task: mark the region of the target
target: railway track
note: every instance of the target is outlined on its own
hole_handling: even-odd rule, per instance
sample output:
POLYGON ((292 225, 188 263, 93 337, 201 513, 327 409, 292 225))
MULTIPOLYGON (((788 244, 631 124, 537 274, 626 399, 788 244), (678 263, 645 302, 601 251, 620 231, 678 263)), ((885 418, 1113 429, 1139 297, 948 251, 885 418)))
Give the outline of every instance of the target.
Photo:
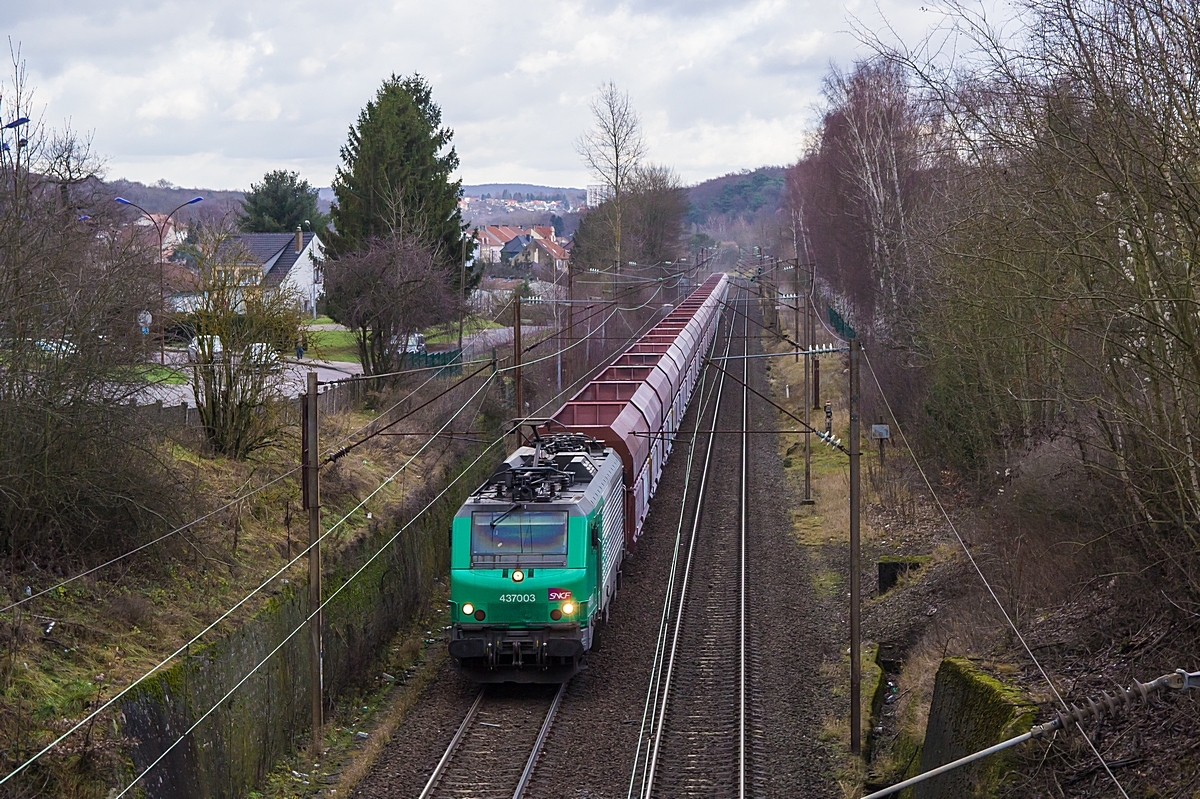
POLYGON ((504 685, 488 686, 481 689, 420 794, 421 799, 521 799, 528 785, 567 687, 565 682, 558 686, 518 686, 504 685))
MULTIPOLYGON (((748 670, 756 661, 748 659, 746 611, 747 389, 728 386, 722 373, 715 385, 715 399, 710 415, 700 414, 689 457, 704 456, 697 477, 689 479, 680 516, 680 533, 677 537, 678 562, 672 570, 643 720, 642 734, 628 792, 628 797, 746 797, 748 765, 755 738, 748 686, 748 670), (690 507, 690 536, 682 535, 690 507), (712 432, 726 429, 740 430, 734 433, 712 432)), ((725 330, 724 353, 727 357, 736 341, 744 352, 749 331, 735 335, 736 320, 730 320, 725 330)), ((747 377, 748 361, 743 359, 743 384, 747 377)))

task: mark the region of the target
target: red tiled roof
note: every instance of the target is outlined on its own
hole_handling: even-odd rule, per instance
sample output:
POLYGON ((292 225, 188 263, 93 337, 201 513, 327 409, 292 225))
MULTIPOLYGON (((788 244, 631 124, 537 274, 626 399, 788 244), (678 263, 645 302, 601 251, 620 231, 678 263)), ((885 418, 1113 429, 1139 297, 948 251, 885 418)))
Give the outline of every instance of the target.
POLYGON ((507 243, 517 236, 522 235, 523 231, 519 228, 505 225, 489 225, 485 229, 494 235, 503 243, 507 243))
POLYGON ((567 252, 560 246, 551 240, 543 239, 535 239, 534 242, 554 258, 558 260, 567 260, 569 256, 567 252))
POLYGON ((481 229, 476 230, 476 237, 482 246, 494 247, 503 245, 507 241, 501 238, 491 229, 492 225, 481 229))

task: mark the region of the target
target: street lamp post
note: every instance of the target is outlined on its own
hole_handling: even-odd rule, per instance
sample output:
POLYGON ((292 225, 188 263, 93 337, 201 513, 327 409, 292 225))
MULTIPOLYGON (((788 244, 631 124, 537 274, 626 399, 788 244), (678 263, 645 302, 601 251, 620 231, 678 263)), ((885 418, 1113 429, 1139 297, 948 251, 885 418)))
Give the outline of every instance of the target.
POLYGON ((28 145, 28 141, 17 129, 29 123, 30 119, 24 115, 3 125, 0 131, 14 131, 16 150, 11 149, 9 143, 0 138, 0 157, 4 153, 10 153, 13 166, 14 196, 19 204, 20 198, 19 187, 21 150, 28 145))
POLYGON ((165 261, 163 255, 163 243, 166 227, 175 213, 182 208, 202 201, 204 197, 196 197, 179 205, 168 214, 160 225, 153 215, 137 204, 117 196, 113 201, 136 208, 154 225, 158 236, 158 254, 160 269, 160 306, 159 310, 160 332, 160 364, 165 365, 165 270, 165 261))

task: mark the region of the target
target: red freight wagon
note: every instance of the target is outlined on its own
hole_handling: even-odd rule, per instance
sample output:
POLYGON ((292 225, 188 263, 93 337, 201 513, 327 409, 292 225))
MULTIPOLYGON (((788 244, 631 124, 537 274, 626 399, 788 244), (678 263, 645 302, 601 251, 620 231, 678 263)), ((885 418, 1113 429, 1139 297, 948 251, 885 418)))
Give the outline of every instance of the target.
POLYGON ((642 526, 676 433, 700 373, 702 358, 716 331, 720 303, 727 296, 728 278, 723 274, 714 274, 560 409, 543 428, 548 432, 567 430, 595 437, 619 453, 625 468, 625 546, 630 549, 641 534, 642 526))

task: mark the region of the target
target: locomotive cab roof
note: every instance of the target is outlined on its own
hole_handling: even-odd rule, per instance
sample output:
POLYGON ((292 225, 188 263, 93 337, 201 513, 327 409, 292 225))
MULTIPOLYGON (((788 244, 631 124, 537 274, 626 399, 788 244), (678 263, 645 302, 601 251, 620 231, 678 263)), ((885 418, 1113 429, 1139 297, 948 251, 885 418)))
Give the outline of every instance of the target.
POLYGON ((578 434, 557 434, 542 437, 531 446, 521 446, 507 457, 486 481, 471 496, 462 510, 494 504, 531 503, 580 503, 591 493, 598 493, 603 486, 593 486, 596 476, 619 467, 619 460, 612 449, 596 439, 578 434), (610 458, 616 458, 617 463, 610 462, 610 458))

